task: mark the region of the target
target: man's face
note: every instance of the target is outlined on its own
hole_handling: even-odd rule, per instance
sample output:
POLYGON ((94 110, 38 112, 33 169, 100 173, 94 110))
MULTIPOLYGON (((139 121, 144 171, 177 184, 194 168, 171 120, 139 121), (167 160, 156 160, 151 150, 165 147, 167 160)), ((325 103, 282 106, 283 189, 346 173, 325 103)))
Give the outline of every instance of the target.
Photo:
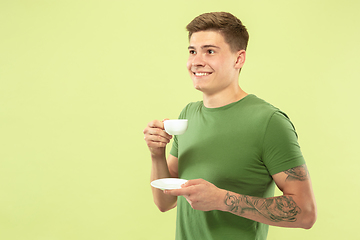
POLYGON ((187 68, 195 88, 203 92, 204 94, 211 95, 215 94, 232 87, 236 86, 238 81, 239 70, 241 67, 238 62, 241 54, 245 57, 245 51, 233 52, 230 50, 230 46, 226 43, 224 38, 220 33, 213 31, 201 31, 192 34, 189 45, 189 57, 187 63, 187 68))

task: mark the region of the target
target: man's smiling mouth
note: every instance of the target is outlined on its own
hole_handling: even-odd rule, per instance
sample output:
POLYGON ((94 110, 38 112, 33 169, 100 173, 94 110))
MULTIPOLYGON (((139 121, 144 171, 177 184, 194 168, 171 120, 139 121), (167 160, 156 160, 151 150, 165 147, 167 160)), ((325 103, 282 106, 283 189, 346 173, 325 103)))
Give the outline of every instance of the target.
POLYGON ((196 76, 207 76, 211 74, 212 73, 206 72, 194 72, 193 74, 196 76))

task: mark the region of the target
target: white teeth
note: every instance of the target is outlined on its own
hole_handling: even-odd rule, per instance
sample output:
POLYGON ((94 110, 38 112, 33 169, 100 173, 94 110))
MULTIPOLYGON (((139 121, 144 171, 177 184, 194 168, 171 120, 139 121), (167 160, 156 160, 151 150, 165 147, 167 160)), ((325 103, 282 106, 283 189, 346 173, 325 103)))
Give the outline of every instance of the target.
POLYGON ((197 76, 205 76, 211 74, 209 73, 193 73, 197 76))

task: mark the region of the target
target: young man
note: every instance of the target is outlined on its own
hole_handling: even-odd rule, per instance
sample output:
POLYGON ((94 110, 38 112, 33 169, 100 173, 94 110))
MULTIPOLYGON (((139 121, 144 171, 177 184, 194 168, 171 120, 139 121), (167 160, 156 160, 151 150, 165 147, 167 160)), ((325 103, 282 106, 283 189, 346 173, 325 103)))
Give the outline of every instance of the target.
POLYGON ((266 239, 269 225, 310 229, 316 220, 316 205, 308 171, 297 141, 297 136, 294 127, 285 113, 257 97, 242 90, 238 83, 238 76, 245 62, 248 32, 239 19, 228 13, 219 12, 202 14, 193 20, 187 27, 189 34, 189 56, 187 67, 195 88, 203 92, 203 101, 188 104, 181 113, 179 118, 188 119, 189 125, 186 134, 175 136, 170 154, 166 160, 165 147, 172 137, 165 132, 163 122, 157 120, 150 122, 144 131, 145 139, 150 150, 152 163, 151 180, 171 177, 189 179, 180 189, 162 191, 152 188, 155 203, 162 212, 177 207, 176 239, 266 239), (284 193, 280 196, 273 197, 275 184, 284 193))

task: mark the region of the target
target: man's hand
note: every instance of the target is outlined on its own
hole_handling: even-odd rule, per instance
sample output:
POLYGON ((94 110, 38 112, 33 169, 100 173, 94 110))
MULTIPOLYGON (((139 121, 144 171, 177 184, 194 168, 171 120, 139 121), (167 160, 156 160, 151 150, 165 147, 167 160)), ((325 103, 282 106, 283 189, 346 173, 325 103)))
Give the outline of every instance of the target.
POLYGON ((143 132, 144 134, 144 138, 150 151, 153 156, 160 156, 165 154, 165 148, 172 138, 172 136, 168 134, 164 131, 164 125, 163 121, 155 120, 150 122, 144 130, 143 132))
POLYGON ((226 191, 217 187, 211 183, 206 181, 202 179, 196 179, 194 180, 190 180, 183 184, 180 189, 168 190, 164 190, 164 193, 175 196, 181 196, 185 197, 193 209, 198 210, 205 211, 218 210, 222 210, 223 201, 225 194, 226 196, 226 191))

